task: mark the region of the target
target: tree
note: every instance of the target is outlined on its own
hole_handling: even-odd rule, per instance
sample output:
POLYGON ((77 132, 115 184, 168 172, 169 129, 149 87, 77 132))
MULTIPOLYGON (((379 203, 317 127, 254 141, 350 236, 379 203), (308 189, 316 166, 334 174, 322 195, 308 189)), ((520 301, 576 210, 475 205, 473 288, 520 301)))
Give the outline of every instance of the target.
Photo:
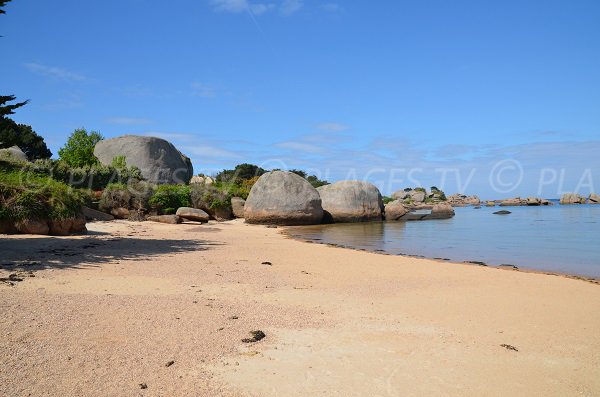
POLYGON ((60 160, 64 161, 68 165, 72 167, 79 167, 92 166, 99 163, 98 159, 94 155, 94 148, 96 144, 105 138, 98 132, 92 130, 89 134, 84 128, 77 129, 72 133, 64 147, 60 148, 58 152, 60 160))
POLYGON ((14 95, 9 95, 7 96, 0 96, 0 117, 4 118, 9 115, 14 114, 14 110, 23 106, 29 102, 28 100, 21 102, 13 104, 6 104, 17 99, 14 95))
POLYGON ((258 166, 253 164, 244 163, 238 165, 232 170, 224 170, 219 173, 215 176, 215 180, 223 182, 241 183, 241 181, 250 179, 256 176, 260 176, 267 172, 267 171, 262 168, 258 166))
POLYGON ((31 160, 50 158, 52 155, 51 151, 47 148, 43 138, 34 131, 31 126, 23 124, 18 124, 11 119, 6 117, 0 117, 0 148, 5 148, 14 146, 18 146, 27 156, 31 160))
POLYGON ((5 14, 5 11, 3 9, 6 3, 10 2, 12 0, 0 0, 0 14, 5 14))

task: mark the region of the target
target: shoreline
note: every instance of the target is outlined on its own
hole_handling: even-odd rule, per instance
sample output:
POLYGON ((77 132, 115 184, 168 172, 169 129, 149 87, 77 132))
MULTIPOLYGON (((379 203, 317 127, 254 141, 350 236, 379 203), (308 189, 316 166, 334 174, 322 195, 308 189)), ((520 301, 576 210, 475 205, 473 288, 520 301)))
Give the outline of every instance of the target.
MULTIPOLYGON (((237 220, 220 223, 167 225, 158 223, 118 221, 89 223, 90 234, 76 237, 14 236, 0 238, 3 263, 33 261, 38 264, 23 268, 34 274, 11 286, 0 284, 0 301, 4 315, 0 325, 0 395, 105 395, 238 396, 373 395, 389 396, 402 395, 496 396, 507 395, 595 395, 600 393, 600 381, 595 374, 600 360, 600 317, 600 288, 573 279, 523 272, 499 273, 480 266, 456 266, 445 261, 385 255, 303 242, 286 235, 284 227, 274 229, 237 220), (258 342, 244 342, 252 331, 262 330, 267 337, 258 342)), ((2 267, 0 277, 15 270, 2 267)))
POLYGON ((302 226, 281 226, 283 235, 288 238, 310 244, 318 244, 360 252, 367 252, 380 255, 389 256, 393 256, 410 258, 418 260, 427 260, 454 265, 466 265, 480 267, 485 267, 494 269, 555 276, 584 281, 600 285, 600 277, 594 277, 563 272, 556 272, 530 268, 526 266, 508 264, 494 265, 483 262, 466 260, 461 262, 445 258, 432 257, 402 253, 397 254, 388 252, 384 250, 371 250, 364 248, 360 248, 313 239, 292 235, 289 229, 304 227, 302 226))

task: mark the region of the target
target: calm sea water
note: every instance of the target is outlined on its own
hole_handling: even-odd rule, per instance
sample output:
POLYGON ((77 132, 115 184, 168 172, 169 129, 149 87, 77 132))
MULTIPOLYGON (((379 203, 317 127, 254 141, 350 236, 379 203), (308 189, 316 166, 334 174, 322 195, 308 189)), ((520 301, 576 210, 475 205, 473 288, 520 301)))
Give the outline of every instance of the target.
POLYGON ((384 251, 389 253, 422 256, 430 258, 446 258, 452 261, 480 261, 490 265, 509 264, 524 268, 595 277, 600 277, 600 205, 577 205, 567 206, 555 205, 546 207, 496 207, 475 209, 471 207, 455 208, 456 215, 453 219, 404 222, 377 222, 296 227, 289 230, 291 236, 349 247, 374 251, 384 251), (502 209, 510 210, 513 214, 496 216, 492 213, 502 209))

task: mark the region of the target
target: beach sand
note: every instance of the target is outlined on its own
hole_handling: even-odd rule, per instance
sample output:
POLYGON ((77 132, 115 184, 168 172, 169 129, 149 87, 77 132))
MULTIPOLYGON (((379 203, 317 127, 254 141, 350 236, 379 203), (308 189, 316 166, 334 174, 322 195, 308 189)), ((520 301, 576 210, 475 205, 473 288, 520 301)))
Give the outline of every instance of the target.
POLYGON ((88 223, 89 235, 73 237, 0 236, 0 277, 14 279, 0 283, 0 396, 431 396, 600 396, 600 285, 564 277, 362 252, 291 240, 281 233, 283 229, 246 225, 241 220, 222 223, 169 225, 120 221, 88 223), (252 330, 263 330, 267 337, 256 343, 242 343, 252 330))

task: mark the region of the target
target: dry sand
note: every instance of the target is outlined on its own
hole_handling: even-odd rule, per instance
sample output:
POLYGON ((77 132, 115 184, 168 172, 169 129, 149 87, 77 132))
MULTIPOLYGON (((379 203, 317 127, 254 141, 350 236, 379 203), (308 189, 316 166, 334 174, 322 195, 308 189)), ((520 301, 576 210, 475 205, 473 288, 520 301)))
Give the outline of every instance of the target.
POLYGON ((246 225, 239 221, 207 225, 170 225, 117 221, 89 224, 90 234, 78 237, 1 236, 0 278, 15 274, 24 281, 0 282, 0 396, 413 396, 600 396, 600 285, 554 276, 361 252, 290 240, 281 234, 282 229, 246 225), (241 343, 249 331, 261 329, 268 336, 258 343, 241 343))

